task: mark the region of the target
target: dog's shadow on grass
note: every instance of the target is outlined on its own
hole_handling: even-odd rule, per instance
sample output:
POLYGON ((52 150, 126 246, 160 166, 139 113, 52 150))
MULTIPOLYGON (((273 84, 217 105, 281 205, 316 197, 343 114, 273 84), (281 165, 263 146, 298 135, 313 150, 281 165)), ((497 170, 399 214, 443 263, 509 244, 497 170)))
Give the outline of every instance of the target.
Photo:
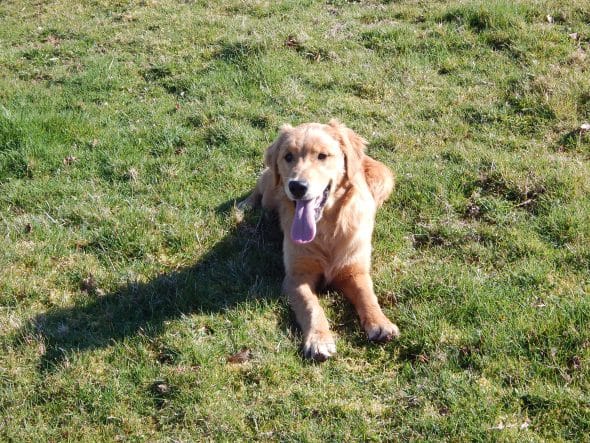
MULTIPOLYGON (((21 332, 21 336, 33 333, 43 338, 45 349, 38 366, 42 372, 51 371, 58 367, 70 353, 106 347, 140 333, 157 336, 162 330, 165 322, 192 313, 221 313, 253 298, 264 296, 276 298, 280 297, 280 283, 283 275, 280 230, 268 215, 260 211, 250 211, 231 231, 192 266, 164 273, 146 282, 130 282, 106 294, 94 294, 90 302, 72 307, 51 310, 38 316, 21 332), (256 293, 256 289, 261 289, 262 294, 256 293)), ((220 206, 216 209, 221 215, 231 217, 233 209, 233 200, 220 206)), ((280 322, 291 323, 290 317, 280 322)))

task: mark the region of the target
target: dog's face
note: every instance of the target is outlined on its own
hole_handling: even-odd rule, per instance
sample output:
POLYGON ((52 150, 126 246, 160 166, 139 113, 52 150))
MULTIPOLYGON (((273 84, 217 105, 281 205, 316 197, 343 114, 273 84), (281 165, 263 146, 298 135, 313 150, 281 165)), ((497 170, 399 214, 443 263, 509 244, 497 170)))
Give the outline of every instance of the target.
POLYGON ((291 239, 296 243, 307 243, 312 241, 316 234, 316 225, 338 186, 348 177, 359 169, 364 145, 364 141, 350 130, 337 122, 333 121, 329 125, 315 124, 306 124, 296 127, 284 126, 278 139, 267 149, 266 162, 275 175, 275 179, 288 199, 292 200, 295 207, 295 214, 291 230, 291 239))

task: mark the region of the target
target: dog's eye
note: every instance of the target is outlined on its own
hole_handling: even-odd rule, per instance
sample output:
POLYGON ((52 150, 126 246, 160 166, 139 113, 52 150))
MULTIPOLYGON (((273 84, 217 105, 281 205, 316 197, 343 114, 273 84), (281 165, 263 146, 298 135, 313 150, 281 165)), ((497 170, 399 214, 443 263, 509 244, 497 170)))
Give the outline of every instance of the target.
POLYGON ((293 154, 291 153, 287 153, 284 158, 285 158, 285 161, 289 163, 290 162, 293 160, 293 154))
POLYGON ((318 155, 318 159, 321 160, 325 160, 327 158, 327 154, 321 153, 318 155))

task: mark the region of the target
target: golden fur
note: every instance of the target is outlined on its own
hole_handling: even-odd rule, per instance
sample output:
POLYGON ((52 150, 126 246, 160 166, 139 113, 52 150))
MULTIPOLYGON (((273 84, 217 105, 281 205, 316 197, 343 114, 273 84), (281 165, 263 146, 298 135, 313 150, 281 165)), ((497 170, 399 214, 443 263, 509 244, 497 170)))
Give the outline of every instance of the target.
POLYGON ((386 166, 365 154, 365 140, 339 122, 333 120, 327 125, 311 123, 293 127, 289 125, 283 126, 278 137, 267 149, 265 155, 266 168, 259 179, 253 193, 238 206, 242 208, 256 206, 261 203, 263 207, 277 212, 284 235, 283 254, 286 274, 283 287, 303 333, 303 353, 307 357, 323 361, 336 353, 336 346, 326 318, 316 296, 316 289, 320 283, 328 284, 339 290, 351 301, 370 340, 387 341, 399 335, 398 329, 382 312, 373 290, 370 269, 371 241, 376 210, 390 194, 394 184, 392 174, 386 166), (311 241, 302 242, 289 235, 294 222, 296 202, 290 187, 293 180, 308 185, 305 199, 316 202, 316 232, 311 241))

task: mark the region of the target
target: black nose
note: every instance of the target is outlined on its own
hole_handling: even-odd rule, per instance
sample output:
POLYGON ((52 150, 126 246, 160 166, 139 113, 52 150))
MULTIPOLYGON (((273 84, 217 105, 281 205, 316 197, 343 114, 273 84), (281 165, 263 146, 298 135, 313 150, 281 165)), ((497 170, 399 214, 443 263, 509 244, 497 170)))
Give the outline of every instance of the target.
POLYGON ((299 199, 303 197, 306 194, 308 187, 307 183, 304 181, 299 181, 293 180, 289 182, 288 186, 290 191, 294 198, 299 199))

